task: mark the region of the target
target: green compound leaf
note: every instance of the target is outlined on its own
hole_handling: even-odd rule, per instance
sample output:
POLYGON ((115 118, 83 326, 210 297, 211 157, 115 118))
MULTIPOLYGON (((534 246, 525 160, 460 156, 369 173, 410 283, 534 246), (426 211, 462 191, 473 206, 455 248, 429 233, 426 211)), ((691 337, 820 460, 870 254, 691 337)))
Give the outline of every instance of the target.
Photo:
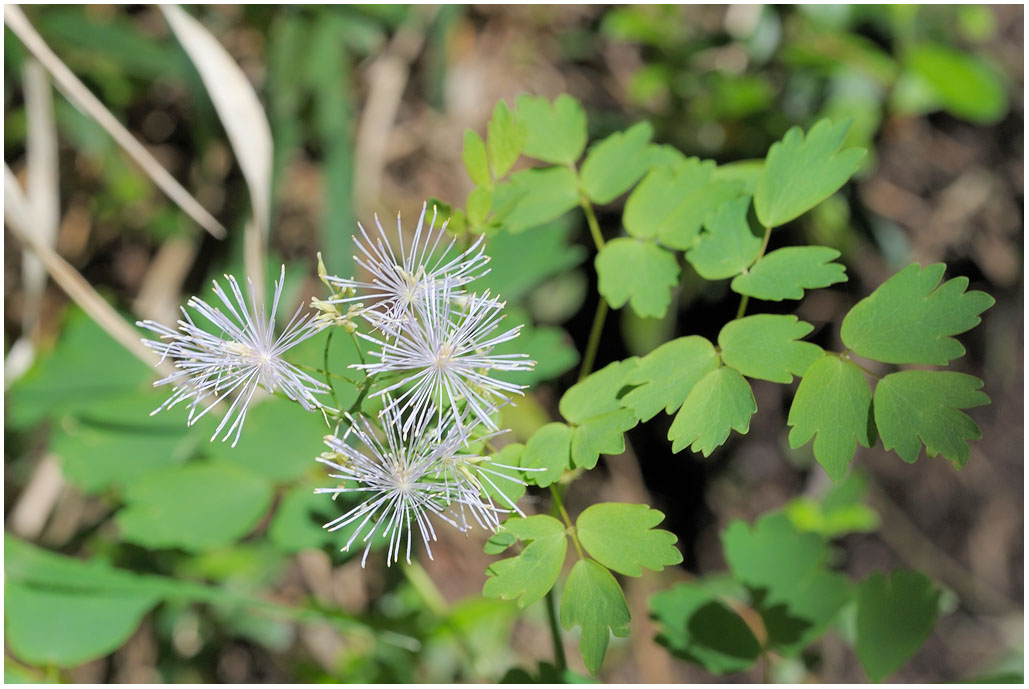
POLYGON ((726 441, 732 428, 743 435, 749 431, 750 417, 758 410, 750 385, 734 368, 722 367, 708 373, 693 387, 675 418, 668 433, 668 439, 673 442, 672 450, 675 454, 690 444, 692 452, 702 452, 705 458, 726 441))
POLYGON ((840 255, 838 250, 817 246, 789 247, 776 250, 763 257, 746 273, 735 277, 731 283, 731 289, 737 293, 769 301, 778 301, 803 298, 804 290, 824 287, 847 280, 844 266, 832 261, 840 255))
POLYGON ((486 572, 488 578, 484 584, 483 595, 488 598, 515 599, 519 608, 523 608, 545 596, 554 585, 563 565, 567 548, 567 541, 564 524, 553 518, 543 514, 524 518, 514 517, 507 520, 501 527, 500 534, 509 534, 528 544, 518 556, 491 563, 486 572))
POLYGON ((513 115, 502 100, 498 102, 494 109, 492 117, 487 126, 487 139, 486 144, 494 176, 498 179, 506 175, 518 158, 521 153, 526 140, 526 127, 524 123, 513 115))
POLYGON ((842 478, 859 442, 865 447, 873 447, 876 437, 871 411, 871 391, 863 373, 852 363, 831 355, 827 355, 812 364, 804 374, 793 401, 788 417, 790 447, 795 449, 804 445, 814 436, 814 456, 832 480, 837 481, 842 478))
POLYGON ((608 203, 626 191, 646 172, 650 162, 650 158, 648 146, 653 132, 652 126, 646 121, 637 124, 623 132, 617 132, 592 146, 581 168, 581 178, 582 186, 591 200, 597 203, 608 203))
POLYGON ((874 412, 877 427, 885 449, 894 450, 905 462, 914 462, 918 457, 921 447, 925 446, 928 458, 941 454, 952 461, 957 469, 965 465, 969 456, 969 440, 982 438, 981 430, 969 417, 959 410, 989 404, 989 398, 979 390, 983 384, 978 378, 956 372, 911 370, 892 373, 877 382, 874 399, 874 412))
POLYGON ((829 557, 829 548, 819 535, 798 532, 784 513, 774 513, 760 518, 752 529, 742 521, 733 521, 722 535, 726 560, 735 578, 755 592, 755 605, 762 616, 768 635, 768 644, 779 649, 784 655, 794 655, 819 636, 851 597, 851 588, 847 578, 824 569, 829 557))
POLYGON ((579 205, 579 193, 575 173, 567 167, 552 167, 521 170, 511 175, 509 182, 498 184, 494 191, 493 207, 496 208, 495 221, 510 232, 518 233, 550 222, 579 205))
POLYGON ((706 231, 700 235, 695 247, 686 254, 687 259, 701 276, 709 281, 728 278, 741 274, 755 260, 761 250, 762 238, 753 233, 747 220, 750 199, 745 197, 724 203, 716 210, 710 213, 704 223, 706 231))
POLYGON ((571 423, 581 423, 592 417, 619 409, 621 405, 617 396, 624 384, 623 380, 628 372, 635 368, 639 359, 635 356, 624 360, 614 362, 593 373, 571 387, 561 398, 559 408, 561 415, 571 423))
POLYGON ((622 404, 633 410, 641 421, 647 421, 656 415, 663 408, 668 415, 674 413, 684 402, 692 389, 704 376, 718 368, 719 360, 713 345, 701 336, 687 336, 667 342, 640 359, 638 364, 625 376, 624 385, 638 385, 622 398, 622 404))
POLYGON ((934 627, 938 613, 940 592, 926 576, 918 572, 896 570, 888 577, 879 573, 872 575, 860 585, 857 596, 856 649, 859 661, 870 679, 875 682, 882 680, 900 668, 919 649, 934 627))
POLYGON ((57 590, 38 589, 9 581, 5 583, 5 640, 21 660, 38 665, 72 667, 108 655, 123 645, 138 627, 143 617, 160 599, 155 593, 91 592, 85 595, 57 590))
POLYGON ((761 652, 761 646, 751 630, 741 617, 721 600, 721 589, 725 587, 718 581, 702 580, 698 582, 682 583, 652 596, 649 603, 651 614, 660 625, 661 630, 656 640, 679 658, 699 665, 716 675, 746 670, 754 664, 761 652))
POLYGON ((864 149, 856 148, 840 150, 849 127, 849 121, 842 121, 835 124, 825 119, 815 124, 805 137, 800 127, 792 127, 780 142, 773 144, 769 150, 761 177, 756 188, 754 200, 757 217, 764 227, 774 228, 796 218, 812 208, 838 190, 859 168, 865 153, 864 149))
POLYGON ((871 294, 853 307, 842 322, 841 337, 846 346, 861 356, 888 363, 916 363, 942 365, 965 354, 965 348, 952 335, 963 333, 981 323, 978 315, 996 303, 991 296, 981 291, 965 291, 969 280, 964 277, 954 278, 940 285, 946 265, 939 263, 922 268, 917 264, 912 264, 889 279, 871 294))
POLYGON ((605 568, 590 560, 580 560, 573 568, 567 578, 560 605, 560 621, 565 630, 571 631, 574 626, 581 627, 580 652, 587 670, 595 676, 602 664, 611 633, 618 637, 627 637, 630 632, 630 614, 624 594, 614 576, 605 568))
POLYGON ((471 180, 478 186, 488 188, 492 186, 492 180, 487 160, 486 146, 479 135, 471 129, 466 129, 464 136, 464 144, 462 154, 462 159, 471 180))
POLYGON ((560 94, 551 105, 546 98, 523 94, 518 97, 516 105, 519 117, 526 123, 527 133, 523 154, 550 163, 567 165, 575 163, 581 155, 587 143, 587 120, 585 111, 577 100, 566 94, 560 94))
POLYGON ((250 531, 269 508, 272 498, 272 486, 268 479, 226 463, 213 462, 191 464, 151 473, 126 489, 125 496, 126 506, 117 514, 116 519, 125 541, 153 549, 179 547, 194 552, 230 545, 250 531))
POLYGON ((678 538, 670 532, 652 528, 664 520, 664 514, 645 505, 621 503, 599 503, 589 507, 580 514, 576 521, 576 530, 581 544, 591 557, 610 569, 627 576, 641 577, 643 567, 658 572, 668 565, 682 563, 682 555, 674 545, 678 538))
POLYGON ((493 194, 490 188, 480 186, 472 189, 467 198, 466 205, 467 220, 468 224, 474 228, 480 228, 491 210, 493 194))
POLYGON ((608 242, 595 258, 595 265, 598 276, 598 289, 612 308, 620 308, 628 302, 639 317, 663 318, 671 300, 670 289, 678 283, 679 267, 673 254, 655 244, 622 237, 608 242))
POLYGON ((814 344, 798 340, 813 331, 813 325, 798 320, 796 316, 761 314, 730 321, 719 334, 718 341, 723 362, 749 377, 781 383, 791 383, 795 374, 801 377, 811 364, 824 355, 823 349, 814 344))
POLYGON ((617 409, 588 419, 574 428, 571 443, 571 458, 576 467, 591 469, 596 466, 600 454, 615 455, 625 451, 624 433, 637 425, 638 421, 633 411, 628 409, 617 409))
POLYGON ((526 480, 538 486, 545 487, 557 481, 569 466, 571 446, 572 429, 563 423, 555 422, 545 425, 536 431, 526 444, 521 459, 521 466, 527 468, 542 468, 544 471, 533 471, 525 473, 526 480))
POLYGON ((691 249, 695 244, 706 216, 727 201, 740 195, 743 184, 734 180, 720 180, 712 178, 716 171, 714 162, 690 158, 676 163, 653 168, 627 199, 623 222, 629 234, 642 239, 656 238, 665 245, 682 250, 691 249))

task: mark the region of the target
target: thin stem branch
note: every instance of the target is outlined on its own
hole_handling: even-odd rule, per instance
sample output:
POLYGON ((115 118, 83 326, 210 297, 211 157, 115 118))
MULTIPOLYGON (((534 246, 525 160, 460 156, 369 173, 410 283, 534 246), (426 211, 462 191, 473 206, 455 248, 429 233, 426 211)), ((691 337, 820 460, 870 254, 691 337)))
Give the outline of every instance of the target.
POLYGON ((330 390, 330 392, 335 408, 339 409, 340 405, 331 379, 331 375, 329 371, 329 356, 330 346, 335 329, 330 328, 327 336, 323 353, 323 372, 325 376, 326 383, 330 390))
POLYGON ((545 599, 548 621, 554 648, 554 658, 555 664, 562 673, 567 669, 567 661, 563 645, 556 609, 556 601, 553 592, 553 588, 547 592, 545 599))
MULTIPOLYGON (((766 227, 761 247, 757 256, 754 261, 754 264, 761 260, 767 249, 771 233, 771 227, 766 227)), ((738 319, 742 318, 746 310, 749 300, 749 295, 743 295, 735 318, 738 319)))
POLYGON ((607 313, 609 308, 606 300, 602 295, 598 295, 599 299, 598 304, 590 332, 586 350, 584 354, 577 380, 582 381, 592 370, 596 356, 607 313))
POLYGON ((554 504, 566 527, 567 532, 571 538, 580 560, 586 559, 584 553, 578 539, 575 527, 572 522, 569 515, 564 506, 562 501, 560 488, 555 484, 551 484, 550 489, 554 504))
POLYGON ((588 198, 585 194, 580 194, 580 205, 584 212, 590 232, 598 252, 602 250, 605 245, 605 241, 601 233, 597 219, 592 205, 588 198))

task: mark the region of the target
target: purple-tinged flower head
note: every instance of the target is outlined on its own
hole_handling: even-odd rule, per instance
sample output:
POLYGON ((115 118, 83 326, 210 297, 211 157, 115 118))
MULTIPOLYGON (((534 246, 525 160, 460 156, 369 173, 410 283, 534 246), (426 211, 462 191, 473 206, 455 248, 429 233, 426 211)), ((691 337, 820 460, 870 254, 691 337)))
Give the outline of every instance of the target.
POLYGON ((339 295, 326 301, 333 303, 367 304, 359 312, 373 327, 381 329, 395 327, 410 320, 413 308, 421 301, 448 286, 455 295, 458 288, 486 274, 486 265, 490 259, 484 252, 482 235, 466 250, 454 252, 456 238, 445 242, 447 220, 436 230, 437 211, 435 207, 427 229, 424 222, 428 204, 424 204, 411 242, 405 240, 398 212, 396 239, 398 251, 391 246, 390 238, 376 215, 377 235, 371 234, 358 222, 361 237, 355 236, 355 244, 359 253, 353 260, 370 275, 369 281, 328 276, 327 281, 340 289, 339 295))
POLYGON ((212 436, 212 441, 224 430, 223 442, 233 435, 232 447, 237 445, 249 405, 260 387, 271 393, 279 391, 311 412, 323 406, 314 396, 328 392, 328 387, 283 359, 283 355, 294 346, 318 333, 327 324, 316 320, 314 315, 301 315, 303 305, 298 309, 280 335, 275 338, 274 325, 285 277, 283 265, 275 291, 270 315, 263 306, 258 310, 253 284, 248 278, 249 306, 235 278, 226 274, 232 298, 214 281, 214 291, 226 311, 197 297, 190 298, 186 304, 213 327, 215 333, 199 327, 184 307, 177 331, 148 319, 136 324, 157 334, 160 340, 143 339, 143 343, 161 357, 161 362, 168 358, 175 360, 176 372, 156 382, 155 386, 173 384, 172 396, 156 409, 152 415, 186 401, 189 413, 187 424, 192 425, 218 404, 231 398, 230 406, 212 436))
POLYGON ((452 285, 444 284, 441 288, 425 290, 421 298, 415 302, 414 317, 400 327, 385 328, 383 340, 359 332, 360 336, 378 346, 381 350, 369 352, 380 361, 351 365, 365 370, 369 376, 384 373, 396 373, 402 376, 400 380, 376 392, 380 396, 399 391, 386 408, 398 407, 406 416, 403 427, 405 434, 412 426, 427 426, 435 418, 439 430, 445 415, 451 412, 459 426, 465 417, 461 405, 469 412, 468 417, 482 423, 491 430, 499 430, 493 416, 498 407, 515 394, 521 395, 524 386, 491 377, 492 371, 530 371, 535 364, 526 354, 492 354, 494 347, 518 336, 521 325, 500 332, 504 303, 485 295, 455 295, 452 285))

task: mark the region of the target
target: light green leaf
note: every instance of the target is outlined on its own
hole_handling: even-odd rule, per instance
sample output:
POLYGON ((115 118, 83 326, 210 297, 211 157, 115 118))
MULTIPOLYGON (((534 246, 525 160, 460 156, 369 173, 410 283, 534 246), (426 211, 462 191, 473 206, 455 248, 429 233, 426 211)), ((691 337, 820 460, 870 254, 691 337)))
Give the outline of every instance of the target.
POLYGON ((719 359, 712 344, 701 336, 687 336, 667 342, 641 359, 635 368, 629 371, 624 380, 624 385, 638 385, 622 398, 622 404, 635 411, 640 421, 646 421, 655 416, 662 408, 669 414, 674 413, 686 399, 692 389, 704 376, 718 368, 719 359))
POLYGON ((965 354, 965 348, 952 335, 963 333, 981 323, 978 315, 996 303, 991 296, 981 291, 965 291, 969 280, 964 277, 954 278, 940 285, 946 266, 940 262, 923 268, 913 263, 889 279, 867 297, 854 306, 844 319, 841 330, 841 337, 845 345, 861 356, 888 363, 916 363, 942 365, 965 354))
POLYGON ((597 256, 595 262, 598 278, 598 288, 612 308, 620 308, 628 302, 638 315, 644 317, 662 317, 668 308, 671 298, 669 290, 678 283, 679 267, 672 253, 652 243, 639 241, 631 238, 617 238, 607 243, 597 256))
POLYGON ((664 514, 641 504, 613 503, 597 503, 585 509, 576 520, 576 530, 581 544, 588 554, 604 566, 624 575, 637 577, 642 575, 642 567, 659 572, 667 565, 682 563, 682 555, 674 545, 678 538, 673 533, 653 528, 664 519, 664 514))
POLYGON ((776 250, 763 257, 745 273, 734 278, 730 286, 735 292, 765 300, 778 301, 785 299, 802 299, 805 289, 816 289, 847 280, 844 266, 832 261, 840 255, 839 251, 827 247, 815 246, 789 247, 776 250))
POLYGON ((619 409, 622 405, 616 397, 624 385, 623 380, 628 372, 636 368, 638 357, 630 357, 621 361, 616 361, 591 374, 567 390, 560 400, 559 409, 561 415, 571 423, 581 423, 592 417, 619 409))
POLYGON ((750 628, 739 615, 721 600, 719 587, 701 579, 697 582, 680 583, 651 597, 649 605, 652 616, 658 621, 661 630, 656 640, 679 658, 699 665, 716 675, 742 671, 752 667, 761 653, 761 647, 750 628))
POLYGON ((731 428, 744 435, 749 431, 750 418, 758 409, 750 386, 736 370, 728 367, 722 367, 708 373, 693 387, 675 418, 668 432, 668 439, 672 441, 672 450, 675 454, 690 444, 692 452, 702 452, 706 458, 728 438, 731 428))
POLYGON ((761 250, 762 238, 753 233, 747 220, 747 215, 750 205, 750 198, 745 197, 726 202, 709 214, 704 222, 705 232, 700 235, 695 247, 686 253, 686 257, 701 276, 709 281, 732 277, 739 274, 751 265, 761 250))
POLYGON ((521 466, 527 468, 542 468, 543 471, 525 472, 526 479, 537 486, 546 487, 557 481, 569 466, 571 446, 572 429, 562 423, 554 422, 545 425, 536 431, 527 442, 521 458, 521 466))
POLYGON ((739 197, 743 184, 733 180, 714 180, 715 166, 714 161, 702 161, 696 158, 687 158, 671 166, 664 165, 653 168, 628 198, 622 221, 630 235, 643 239, 657 238, 661 243, 676 249, 687 250, 694 246, 706 216, 727 201, 739 197))
POLYGON ((735 161, 718 166, 712 174, 712 181, 730 181, 739 183, 742 187, 742 193, 752 197, 760 180, 764 165, 764 159, 750 159, 735 161))
POLYGON ((489 289, 492 294, 498 295, 509 302, 520 300, 546 279, 569 271, 583 261, 587 252, 581 244, 571 242, 571 227, 565 223, 553 223, 529 229, 516 236, 508 232, 501 232, 490 238, 486 244, 486 252, 490 257, 489 272, 474 282, 474 289, 478 292, 489 289))
POLYGON ((863 533, 872 532, 879 528, 880 520, 877 512, 862 502, 867 492, 867 480, 858 473, 852 473, 832 487, 820 501, 804 496, 793 499, 786 505, 785 512, 791 522, 798 530, 819 534, 826 538, 834 538, 851 533, 863 533))
POLYGON ((268 529, 268 537, 281 552, 294 553, 307 549, 320 549, 346 541, 350 533, 342 534, 338 531, 330 532, 322 526, 339 515, 344 506, 327 495, 314 493, 314 486, 301 484, 293 487, 284 495, 275 512, 268 529))
POLYGON ((472 189, 468 196, 466 204, 467 221, 473 228, 481 226, 489 214, 492 204, 492 190, 488 188, 479 186, 472 189))
POLYGON ((462 154, 462 159, 471 180, 478 186, 488 188, 492 187, 492 180, 487 160, 486 147, 480 136, 474 131, 466 128, 464 136, 464 144, 462 154))
POLYGON ((617 409, 612 411, 589 418, 574 428, 571 443, 571 458, 576 467, 591 469, 595 467, 600 454, 616 455, 625 451, 624 433, 634 427, 639 422, 631 409, 617 409))
POLYGON ((792 315, 761 314, 730 321, 720 332, 718 341, 723 362, 749 377, 783 383, 792 383, 793 374, 801 376, 813 362, 823 356, 823 350, 814 344, 798 340, 813 331, 813 326, 792 315))
POLYGON ((989 398, 979 390, 984 383, 977 378, 957 372, 910 370, 891 373, 877 382, 874 398, 874 412, 877 427, 885 449, 894 450, 905 462, 914 462, 918 457, 921 447, 925 446, 927 456, 934 457, 940 454, 952 461, 957 468, 964 466, 969 456, 968 440, 982 438, 982 433, 973 420, 959 410, 989 404, 989 398))
POLYGON ((72 667, 108 655, 123 645, 138 627, 143 617, 160 599, 155 593, 129 592, 91 592, 87 595, 65 591, 35 588, 13 581, 6 581, 4 587, 5 641, 20 659, 33 664, 72 667))
POLYGON ((528 156, 550 163, 567 165, 575 163, 581 155, 587 143, 587 126, 586 113, 579 102, 567 94, 560 94, 551 105, 546 98, 522 94, 517 99, 517 113, 526 124, 527 136, 523 152, 528 156))
POLYGON ((550 222, 579 205, 579 194, 575 173, 567 167, 553 167, 521 170, 513 174, 508 182, 497 185, 494 192, 495 219, 504 228, 513 233, 518 233, 550 222))
POLYGON ((488 459, 479 463, 480 470, 478 474, 483 487, 483 491, 503 508, 510 508, 526 493, 525 474, 518 469, 524 449, 524 445, 517 443, 510 443, 502 448, 499 452, 489 455, 488 459))
POLYGON ((764 227, 774 228, 798 217, 834 193, 858 170, 866 151, 859 148, 841 149, 850 121, 842 121, 834 124, 828 120, 821 120, 812 127, 805 138, 803 131, 798 127, 791 128, 780 142, 773 144, 769 150, 761 177, 756 189, 754 201, 757 217, 764 227))
POLYGON ((212 462, 191 464, 148 474, 139 482, 128 487, 125 494, 126 506, 115 516, 124 540, 153 549, 180 547, 194 552, 231 544, 251 530, 269 508, 272 497, 272 484, 261 475, 248 472, 229 464, 212 462))
POLYGON ((630 632, 630 613, 623 593, 618 583, 607 569, 590 560, 581 560, 575 564, 567 579, 560 604, 560 620, 563 627, 569 631, 575 626, 581 627, 580 652, 585 666, 591 674, 596 675, 602 664, 611 633, 618 637, 627 637, 630 632))
POLYGON ((567 540, 564 524, 553 518, 543 514, 524 518, 512 517, 501 526, 501 533, 508 533, 527 544, 518 556, 491 563, 486 572, 488 578, 484 584, 483 595, 489 598, 514 599, 520 609, 544 597, 555 583, 564 563, 567 547, 567 540))
POLYGON ((765 600, 757 607, 768 635, 767 644, 786 657, 796 657, 806 647, 823 635, 826 629, 837 617, 845 605, 853 600, 853 587, 846 576, 816 568, 797 581, 796 586, 789 590, 787 602, 771 605, 765 600))
POLYGON ((517 160, 521 153, 526 140, 526 128, 524 123, 512 114, 503 101, 498 101, 494 109, 492 117, 487 126, 487 140, 486 144, 493 173, 497 180, 505 176, 517 160))
POLYGON ((653 131, 652 127, 648 122, 642 121, 623 132, 617 132, 592 146, 582 166, 580 175, 583 188, 591 200, 597 203, 608 203, 629 189, 646 171, 649 163, 648 148, 653 131))
POLYGON ((857 598, 857 636, 856 651, 860 662, 869 678, 875 682, 881 681, 903 666, 922 645, 933 629, 937 618, 940 592, 926 576, 918 572, 896 570, 888 577, 879 573, 873 574, 860 585, 857 598))
POLYGON ((924 44, 907 51, 906 67, 927 85, 940 105, 955 116, 981 124, 993 124, 1002 119, 1008 110, 1008 100, 1004 84, 996 70, 980 58, 959 52, 948 46, 939 44, 924 44))
POLYGON ((831 479, 837 481, 842 478, 859 442, 869 449, 875 443, 876 435, 871 416, 871 392, 863 373, 852 363, 830 354, 812 363, 805 373, 798 388, 788 416, 790 447, 795 449, 805 444, 814 436, 814 455, 831 479))

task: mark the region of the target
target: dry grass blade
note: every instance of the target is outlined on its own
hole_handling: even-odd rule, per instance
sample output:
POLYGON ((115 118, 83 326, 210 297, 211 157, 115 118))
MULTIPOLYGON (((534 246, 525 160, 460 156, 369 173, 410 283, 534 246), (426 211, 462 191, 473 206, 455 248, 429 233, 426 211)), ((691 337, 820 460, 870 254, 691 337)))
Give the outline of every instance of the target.
MULTIPOLYGON (((23 73, 25 105, 27 121, 27 199, 31 214, 31 230, 39 240, 51 247, 55 246, 60 213, 57 142, 57 135, 54 117, 51 85, 45 71, 37 61, 30 59, 25 62, 23 73)), ((25 296, 22 318, 23 336, 31 336, 40 315, 41 302, 46 283, 46 272, 39 260, 30 251, 23 254, 23 268, 25 296)))
POLYGON ((199 73, 226 132, 250 191, 253 216, 253 222, 247 224, 245 257, 248 276, 254 281, 259 293, 263 295, 265 247, 269 232, 269 217, 271 210, 271 193, 273 145, 270 125, 255 90, 240 68, 212 34, 196 20, 176 5, 164 5, 161 9, 170 26, 199 73))
POLYGON ((215 237, 224 238, 226 229, 206 211, 111 113, 50 49, 31 25, 18 7, 7 4, 4 8, 4 21, 24 45, 52 76, 59 89, 75 106, 102 126, 163 192, 185 212, 215 237))
MULTIPOLYGON (((31 222, 31 215, 22 213, 23 196, 14 176, 5 165, 5 222, 24 247, 34 252, 55 282, 104 330, 115 340, 148 366, 154 365, 154 356, 142 343, 139 335, 134 328, 119 315, 92 287, 75 268, 57 254, 55 250, 40 240, 29 231, 26 222, 31 222)), ((166 363, 162 370, 171 370, 170 364, 166 363)))

